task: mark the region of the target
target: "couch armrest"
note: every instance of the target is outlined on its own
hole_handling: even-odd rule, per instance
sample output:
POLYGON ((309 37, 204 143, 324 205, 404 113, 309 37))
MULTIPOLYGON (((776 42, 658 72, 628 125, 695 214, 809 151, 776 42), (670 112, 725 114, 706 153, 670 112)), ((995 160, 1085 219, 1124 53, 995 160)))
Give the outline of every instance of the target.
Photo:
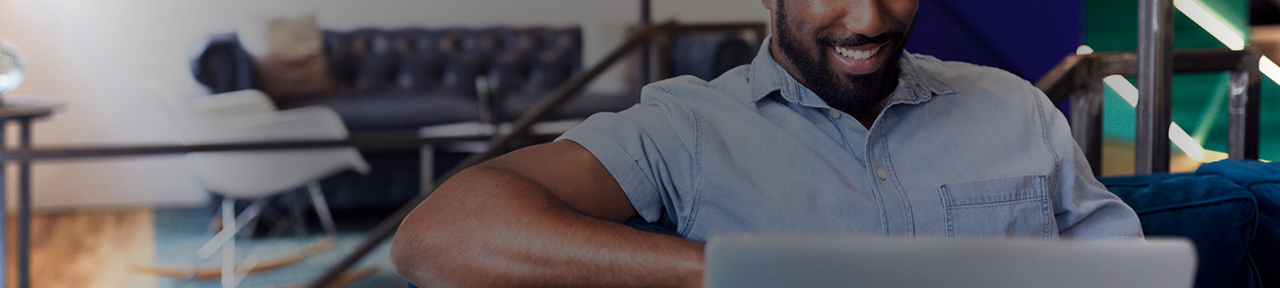
POLYGON ((187 129, 191 132, 185 142, 189 144, 204 144, 249 141, 298 140, 335 140, 347 138, 348 133, 340 118, 332 109, 320 106, 312 106, 275 112, 252 115, 223 115, 195 112, 200 114, 190 118, 187 129))
POLYGON ((1253 262, 1250 252, 1250 246, 1254 240, 1258 218, 1257 203, 1253 194, 1230 179, 1215 175, 1169 174, 1099 179, 1107 188, 1135 210, 1140 219, 1144 234, 1148 237, 1170 236, 1185 237, 1193 241, 1199 256, 1195 287, 1258 287, 1259 272, 1253 262))
POLYGON ((192 62, 191 66, 192 72, 197 81, 204 85, 212 93, 222 93, 247 89, 257 88, 257 75, 252 59, 241 46, 234 33, 216 35, 209 38, 208 43, 200 53, 192 62))

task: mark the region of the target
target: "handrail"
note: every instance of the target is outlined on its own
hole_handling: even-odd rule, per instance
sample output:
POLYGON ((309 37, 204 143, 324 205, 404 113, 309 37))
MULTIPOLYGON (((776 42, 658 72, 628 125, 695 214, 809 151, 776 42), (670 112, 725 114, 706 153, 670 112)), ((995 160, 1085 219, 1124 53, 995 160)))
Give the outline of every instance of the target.
POLYGON ((205 152, 225 152, 230 151, 314 149, 348 147, 364 149, 397 149, 407 147, 418 147, 424 145, 451 143, 463 141, 482 141, 491 137, 477 135, 471 136, 422 137, 413 132, 353 132, 347 139, 329 140, 296 140, 185 145, 181 144, 90 146, 69 145, 65 146, 45 146, 37 148, 0 150, 0 162, 84 158, 128 157, 205 152))
MULTIPOLYGON (((1135 76, 1138 72, 1138 55, 1132 52, 1104 52, 1091 54, 1067 56, 1035 84, 1057 106, 1070 99, 1071 111, 1069 116, 1073 136, 1083 151, 1095 174, 1100 176, 1102 132, 1102 78, 1111 75, 1135 76)), ((1174 73, 1185 73, 1223 71, 1231 71, 1228 153, 1231 159, 1258 159, 1258 126, 1261 74, 1258 69, 1259 53, 1251 49, 1239 51, 1219 49, 1198 50, 1182 50, 1173 52, 1172 69, 1174 73)))
MULTIPOLYGON (((552 92, 550 96, 543 99, 515 121, 511 133, 495 136, 488 143, 489 149, 479 153, 472 154, 440 178, 441 182, 464 169, 495 156, 515 139, 528 135, 530 126, 544 118, 565 102, 577 95, 583 87, 610 67, 637 46, 646 43, 657 32, 675 27, 675 21, 668 21, 657 25, 648 26, 639 32, 632 35, 599 63, 584 73, 578 74, 552 92)), ((424 191, 395 212, 372 230, 357 248, 306 286, 312 288, 324 287, 335 279, 388 238, 393 235, 405 217, 434 191, 424 191)))

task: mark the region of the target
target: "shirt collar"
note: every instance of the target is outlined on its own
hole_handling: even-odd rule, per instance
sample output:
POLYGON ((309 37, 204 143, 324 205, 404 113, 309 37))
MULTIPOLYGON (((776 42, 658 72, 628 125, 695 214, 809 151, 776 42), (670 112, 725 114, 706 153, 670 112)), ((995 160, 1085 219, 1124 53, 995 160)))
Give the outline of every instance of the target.
MULTIPOLYGON (((825 102, 810 90, 799 83, 774 60, 770 52, 772 35, 766 37, 751 64, 751 74, 752 91, 749 102, 756 102, 775 92, 779 92, 781 98, 787 101, 807 106, 829 108, 825 102)), ((930 100, 932 96, 957 93, 958 89, 938 79, 918 64, 920 56, 910 53, 904 53, 900 60, 902 71, 898 88, 885 105, 901 103, 918 104, 930 100)))

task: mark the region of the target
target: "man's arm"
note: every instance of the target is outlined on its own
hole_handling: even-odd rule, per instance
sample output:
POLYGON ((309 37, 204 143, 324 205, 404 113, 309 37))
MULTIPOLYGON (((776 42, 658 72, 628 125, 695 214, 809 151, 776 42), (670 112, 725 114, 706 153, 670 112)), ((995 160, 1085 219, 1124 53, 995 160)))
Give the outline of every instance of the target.
POLYGON ((1143 234, 1139 220, 1134 210, 1109 191, 1094 177, 1088 162, 1072 136, 1069 125, 1065 118, 1040 90, 1028 84, 1026 89, 1036 97, 1041 121, 1045 123, 1046 140, 1058 161, 1056 187, 1052 187, 1055 218, 1060 237, 1097 239, 1104 238, 1142 238, 1143 234))
POLYGON ((391 258, 397 272, 416 284, 437 287, 693 287, 701 286, 703 243, 633 229, 620 223, 637 214, 624 192, 608 171, 588 150, 571 141, 559 141, 519 150, 467 169, 448 180, 409 215, 400 226, 391 248, 391 258))

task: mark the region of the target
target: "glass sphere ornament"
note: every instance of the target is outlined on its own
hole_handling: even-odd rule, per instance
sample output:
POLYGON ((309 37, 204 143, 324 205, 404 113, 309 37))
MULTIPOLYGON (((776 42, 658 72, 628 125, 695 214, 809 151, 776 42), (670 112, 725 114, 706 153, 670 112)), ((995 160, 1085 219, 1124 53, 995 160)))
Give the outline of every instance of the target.
POLYGON ((23 79, 26 71, 25 65, 25 61, 19 49, 15 46, 0 38, 0 95, 13 90, 18 86, 23 79))

